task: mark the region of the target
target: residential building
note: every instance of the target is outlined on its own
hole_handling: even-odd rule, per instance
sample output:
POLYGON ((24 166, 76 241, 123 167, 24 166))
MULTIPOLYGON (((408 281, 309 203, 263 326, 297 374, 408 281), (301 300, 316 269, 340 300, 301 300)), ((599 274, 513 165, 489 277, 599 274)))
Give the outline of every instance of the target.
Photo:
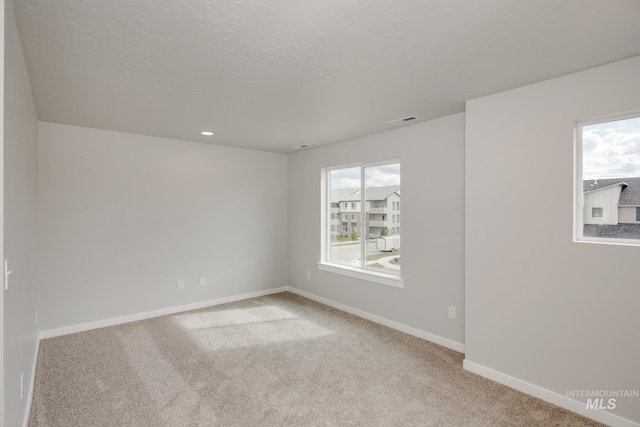
MULTIPOLYGON (((401 230, 400 201, 400 186, 367 187, 365 201, 365 221, 364 228, 367 238, 379 237, 386 227, 388 235, 399 235, 401 230)), ((342 189, 331 191, 331 236, 351 236, 354 229, 359 237, 363 228, 360 208, 362 201, 360 189, 342 189)))
POLYGON ((640 223, 640 177, 628 177, 624 178, 615 178, 588 180, 583 180, 584 198, 584 224, 590 224, 610 225, 625 224, 636 224, 640 223))

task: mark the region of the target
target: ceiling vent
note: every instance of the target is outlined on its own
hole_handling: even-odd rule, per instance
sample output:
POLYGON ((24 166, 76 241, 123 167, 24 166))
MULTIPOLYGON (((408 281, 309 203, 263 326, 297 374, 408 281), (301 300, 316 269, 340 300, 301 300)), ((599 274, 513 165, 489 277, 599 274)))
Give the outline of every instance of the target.
POLYGON ((386 122, 389 124, 400 124, 408 122, 414 121, 418 118, 415 116, 409 116, 402 118, 393 120, 386 122))

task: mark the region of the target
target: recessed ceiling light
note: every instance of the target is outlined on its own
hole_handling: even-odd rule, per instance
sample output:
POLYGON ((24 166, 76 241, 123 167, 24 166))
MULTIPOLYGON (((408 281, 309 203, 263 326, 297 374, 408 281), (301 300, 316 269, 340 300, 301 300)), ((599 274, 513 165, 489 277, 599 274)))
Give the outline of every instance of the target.
POLYGON ((214 133, 210 131, 202 131, 201 134, 205 136, 210 136, 214 135, 214 133))

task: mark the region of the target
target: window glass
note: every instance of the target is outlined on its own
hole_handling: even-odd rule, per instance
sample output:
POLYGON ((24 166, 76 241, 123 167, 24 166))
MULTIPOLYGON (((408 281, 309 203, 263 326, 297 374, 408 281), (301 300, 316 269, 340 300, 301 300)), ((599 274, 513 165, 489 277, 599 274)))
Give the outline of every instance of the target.
POLYGON ((637 208, 640 204, 640 116, 622 117, 621 118, 578 125, 579 147, 578 171, 582 172, 578 179, 579 185, 577 198, 578 202, 577 215, 577 235, 579 240, 624 239, 628 242, 635 239, 640 244, 640 219, 637 208))
POLYGON ((399 273, 401 260, 400 235, 392 225, 396 222, 388 220, 394 218, 393 209, 400 197, 400 163, 380 165, 364 168, 364 183, 366 198, 366 203, 368 207, 366 226, 366 233, 367 241, 364 247, 366 266, 388 273, 399 273))
MULTIPOLYGON (((339 203, 343 210, 347 210, 349 205, 352 201, 360 198, 359 190, 361 181, 361 175, 359 166, 351 168, 331 170, 328 177, 330 184, 330 198, 331 202, 339 203)), ((354 229, 350 222, 342 228, 342 233, 333 233, 329 236, 330 244, 330 250, 329 259, 334 263, 350 266, 360 267, 359 251, 359 242, 357 240, 352 240, 352 233, 354 229)), ((348 214, 343 214, 345 223, 348 221, 348 214)))
POLYGON ((327 174, 330 206, 351 206, 352 210, 357 208, 357 213, 351 215, 351 221, 340 233, 330 230, 330 236, 326 236, 329 245, 328 254, 328 262, 380 273, 399 275, 401 258, 399 228, 391 227, 399 218, 392 211, 398 212, 400 195, 400 162, 384 164, 365 165, 340 169, 330 169, 327 174))

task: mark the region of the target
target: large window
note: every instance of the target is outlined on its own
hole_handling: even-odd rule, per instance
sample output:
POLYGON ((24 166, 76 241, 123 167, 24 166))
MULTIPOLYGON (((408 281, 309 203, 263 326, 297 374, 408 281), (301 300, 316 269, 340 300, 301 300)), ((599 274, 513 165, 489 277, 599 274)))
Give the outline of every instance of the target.
POLYGON ((322 261, 319 268, 395 286, 401 286, 400 274, 401 270, 401 240, 398 228, 401 191, 400 186, 400 162, 396 160, 379 163, 355 165, 323 170, 323 232, 322 261), (342 223, 342 228, 335 227, 333 218, 336 214, 340 217, 341 211, 350 206, 351 221, 342 223))
POLYGON ((606 243, 640 244, 640 218, 638 214, 640 205, 640 112, 579 123, 576 130, 577 136, 575 218, 575 238, 579 241, 590 241, 606 243))

